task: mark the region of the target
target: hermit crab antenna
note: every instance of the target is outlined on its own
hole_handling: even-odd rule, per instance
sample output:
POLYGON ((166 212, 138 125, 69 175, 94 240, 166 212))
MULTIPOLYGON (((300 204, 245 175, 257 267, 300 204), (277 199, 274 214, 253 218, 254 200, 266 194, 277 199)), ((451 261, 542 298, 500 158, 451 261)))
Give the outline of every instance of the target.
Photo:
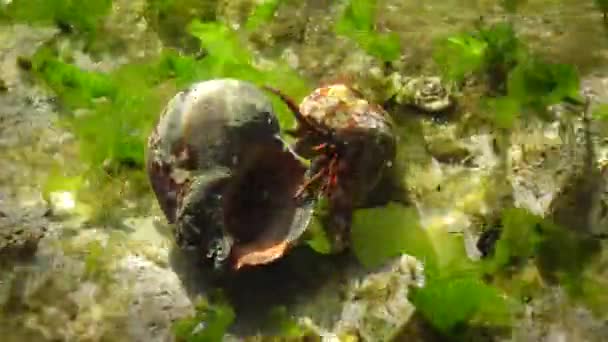
POLYGON ((296 103, 288 96, 279 90, 271 87, 263 85, 262 88, 274 94, 280 98, 287 106, 293 113, 296 119, 300 124, 310 127, 311 125, 301 113, 296 103))

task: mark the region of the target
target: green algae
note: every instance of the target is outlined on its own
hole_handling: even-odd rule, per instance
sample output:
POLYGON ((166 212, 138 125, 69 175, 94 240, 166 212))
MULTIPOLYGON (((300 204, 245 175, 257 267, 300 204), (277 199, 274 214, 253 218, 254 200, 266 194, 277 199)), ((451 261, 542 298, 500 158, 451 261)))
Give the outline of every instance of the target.
MULTIPOLYGON (((218 22, 196 21, 186 27, 174 26, 189 37, 195 39, 203 51, 199 57, 165 51, 160 58, 135 64, 107 73, 85 71, 52 54, 34 62, 35 68, 57 94, 69 111, 88 107, 92 113, 66 120, 68 126, 76 132, 82 148, 82 158, 97 171, 86 176, 116 187, 107 177, 107 169, 115 173, 124 168, 132 179, 141 165, 145 131, 149 129, 162 104, 159 98, 166 98, 174 91, 194 81, 213 77, 230 76, 275 85, 295 97, 308 91, 307 83, 286 67, 279 67, 272 73, 252 66, 254 59, 237 33, 218 22), (110 128, 110 135, 98 129, 100 124, 110 128), (133 81, 133 87, 122 86, 133 81)), ((503 215, 503 234, 497 245, 495 255, 487 262, 489 269, 469 262, 462 249, 462 238, 430 232, 421 227, 415 209, 390 205, 386 208, 357 211, 353 231, 353 242, 356 255, 364 265, 371 267, 403 253, 415 255, 423 261, 428 274, 426 288, 414 291, 412 299, 424 316, 439 330, 447 334, 455 334, 465 324, 502 325, 508 323, 510 305, 501 290, 481 280, 484 273, 497 274, 520 264, 520 260, 537 259, 540 264, 552 265, 556 259, 559 267, 545 267, 560 282, 573 287, 572 293, 592 304, 594 296, 599 296, 601 285, 576 272, 577 265, 588 260, 577 241, 567 234, 543 238, 537 228, 539 220, 528 213, 508 210, 503 215), (554 247, 563 244, 577 252, 575 261, 562 260, 554 247)), ((449 41, 453 49, 463 49, 454 64, 462 69, 453 71, 452 78, 462 78, 473 69, 496 75, 506 69, 502 87, 508 93, 505 97, 492 98, 491 106, 497 126, 511 129, 524 107, 538 108, 573 95, 578 77, 571 67, 544 63, 536 60, 513 66, 522 61, 508 26, 502 26, 503 33, 494 35, 491 28, 474 36, 460 36, 449 41)), ((338 31, 358 41, 362 48, 384 60, 393 60, 399 53, 394 34, 384 41, 372 34, 374 11, 370 1, 355 2, 345 13, 338 31), (359 35, 351 34, 357 29, 366 33, 359 35)), ((191 334, 202 320, 208 319, 220 327, 209 333, 216 337, 229 325, 230 309, 225 308, 210 315, 203 313, 177 333, 187 340, 207 340, 191 334)), ((279 2, 268 1, 258 6, 247 26, 248 31, 254 29, 268 20, 279 2)), ((103 270, 101 258, 104 252, 100 245, 92 244, 92 255, 86 259, 90 275, 98 274, 103 270)), ((156 1, 158 18, 187 9, 176 5, 178 1, 156 1)), ((309 246, 320 253, 328 252, 327 241, 313 233, 314 238, 308 241, 309 246)), ((48 186, 56 191, 75 183, 67 179, 64 187, 59 179, 48 186)), ((288 127, 293 123, 291 115, 281 114, 281 126, 288 127)), ((552 226, 549 231, 560 231, 552 226)))
POLYGON ((85 233, 80 235, 64 236, 61 240, 53 239, 45 242, 55 248, 53 255, 40 255, 40 264, 34 264, 24 269, 16 269, 13 275, 11 297, 6 307, 0 307, 0 321, 3 327, 11 327, 8 339, 26 336, 34 340, 104 340, 123 341, 126 327, 126 315, 130 292, 124 281, 120 281, 116 273, 118 257, 127 252, 121 242, 125 237, 111 233, 107 239, 94 233, 90 234, 85 233), (89 305, 80 302, 76 294, 84 288, 89 288, 91 297, 79 298, 95 304, 89 305))
POLYGON ((331 254, 332 250, 331 242, 327 235, 327 233, 319 219, 315 217, 311 222, 307 228, 306 235, 304 240, 307 245, 316 252, 322 254, 331 254))
POLYGON ((216 1, 184 0, 150 0, 146 2, 144 14, 150 26, 159 36, 166 46, 172 47, 189 52, 195 53, 199 50, 200 46, 196 38, 188 34, 187 27, 191 21, 196 19, 200 20, 211 21, 216 19, 216 1))
MULTIPOLYGON (((285 65, 278 62, 270 69, 255 68, 252 55, 237 32, 218 22, 203 22, 195 20, 187 27, 187 31, 198 40, 205 52, 203 59, 166 49, 157 57, 136 61, 120 66, 109 72, 83 70, 72 63, 70 56, 59 55, 51 45, 40 48, 31 61, 33 73, 58 95, 64 114, 60 123, 74 133, 79 143, 81 160, 86 164, 82 174, 89 180, 80 195, 81 200, 94 204, 92 216, 97 220, 112 220, 112 208, 120 204, 124 194, 110 189, 123 188, 127 184, 132 196, 137 197, 148 189, 143 170, 146 140, 164 104, 176 92, 194 82, 208 79, 229 77, 243 79, 259 85, 267 85, 281 89, 288 94, 302 97, 310 90, 308 82, 285 65), (108 191, 113 193, 100 202, 97 195, 108 191)), ((279 98, 271 97, 278 111, 279 123, 282 128, 291 128, 295 122, 293 115, 279 98)), ((56 174, 48 182, 61 183, 56 174)))
POLYGON ((293 340, 302 339, 306 337, 309 337, 312 332, 308 329, 297 322, 290 314, 286 306, 278 306, 271 309, 268 314, 267 323, 270 331, 275 331, 277 332, 271 335, 277 340, 293 340))
MULTIPOLYGON (((306 80, 284 63, 275 60, 271 68, 266 69, 255 67, 253 56, 249 50, 245 48, 244 42, 237 32, 219 22, 202 22, 195 20, 189 25, 189 32, 200 40, 203 47, 207 53, 206 57, 202 59, 202 69, 206 71, 207 75, 203 75, 202 79, 225 77, 233 77, 252 82, 259 85, 266 85, 280 89, 286 94, 295 98, 302 98, 311 91, 311 87, 306 80)), ((278 110, 279 122, 282 128, 291 128, 296 120, 279 98, 272 97, 273 103, 278 110)))
POLYGON ((516 34, 512 24, 508 22, 501 22, 490 26, 480 23, 474 31, 461 33, 442 39, 437 43, 434 53, 434 59, 445 78, 455 83, 458 87, 462 87, 463 82, 470 77, 477 77, 487 80, 487 97, 481 101, 482 108, 493 113, 492 120, 498 128, 511 129, 519 119, 526 119, 526 115, 533 115, 548 120, 552 119, 547 107, 564 102, 582 103, 579 93, 580 85, 578 70, 572 65, 548 62, 537 54, 529 50, 516 34))
POLYGON ((420 225, 417 212, 412 208, 406 208, 396 204, 390 204, 382 209, 368 209, 358 210, 354 213, 352 232, 351 236, 354 253, 364 266, 372 268, 382 265, 390 259, 403 254, 407 254, 415 256, 425 263, 425 268, 437 268, 436 256, 433 251, 433 246, 427 234, 420 225))
POLYGON ((560 226, 547 219, 532 214, 522 209, 512 208, 503 210, 501 221, 501 236, 497 242, 491 258, 486 261, 487 272, 493 273, 526 265, 530 260, 534 261, 545 277, 549 281, 572 279, 573 284, 583 271, 583 267, 587 264, 598 251, 599 246, 597 240, 560 226))
POLYGON ((58 25, 68 30, 75 29, 77 33, 89 35, 94 34, 98 28, 102 20, 110 11, 112 4, 112 0, 92 0, 88 1, 68 0, 14 0, 6 4, 0 5, 0 20, 12 22, 25 22, 30 24, 53 25, 58 25))
POLYGON ((605 22, 608 18, 608 1, 604 0, 594 0, 594 2, 599 11, 603 14, 605 22))
MULTIPOLYGON (((63 105, 70 111, 89 107, 93 112, 86 115, 69 117, 67 123, 77 135, 83 149, 82 158, 95 168, 101 168, 108 160, 112 170, 122 165, 132 165, 136 168, 142 168, 144 161, 144 143, 162 106, 172 92, 193 82, 212 78, 233 77, 280 88, 289 93, 301 96, 309 90, 307 83, 284 65, 277 65, 275 70, 267 71, 254 68, 251 53, 244 48, 236 33, 221 23, 193 21, 187 30, 202 43, 207 55, 200 60, 190 56, 183 56, 168 50, 150 61, 135 62, 121 66, 109 73, 82 70, 47 48, 39 50, 32 60, 33 67, 36 73, 59 97, 63 105)), ((284 109, 280 118, 281 127, 289 127, 294 122, 293 116, 284 109)))
POLYGON ((210 302, 202 298, 195 307, 195 314, 191 317, 182 318, 175 323, 173 327, 173 331, 177 341, 188 342, 210 342, 221 341, 229 328, 235 320, 236 315, 232 307, 221 294, 216 294, 210 302))
POLYGON ((538 112, 544 112, 548 106, 553 105, 568 100, 575 100, 580 99, 579 93, 580 85, 580 81, 578 73, 575 67, 571 65, 552 63, 548 63, 538 58, 531 58, 518 64, 508 76, 507 87, 507 92, 508 96, 519 101, 523 109, 529 108, 538 112))
POLYGON ((412 298, 414 305, 431 324, 440 332, 452 337, 456 337, 466 329, 466 325, 475 326, 507 326, 512 323, 513 311, 513 305, 503 292, 497 288, 489 285, 478 277, 453 277, 429 282, 424 289, 419 290, 415 289, 412 298))
POLYGON ((492 276, 499 285, 521 301, 536 295, 546 286, 559 284, 574 302, 583 303, 599 317, 603 317, 608 313, 602 304, 606 303, 606 297, 598 290, 602 285, 602 280, 589 275, 597 270, 601 245, 597 239, 576 232, 518 208, 507 208, 502 212, 500 236, 490 257, 482 261, 483 272, 492 276))
POLYGON ((257 5, 252 12, 247 20, 246 26, 246 30, 253 31, 257 29, 261 26, 269 22, 272 18, 275 13, 281 2, 280 0, 265 0, 257 5))
POLYGON ((492 258, 487 263, 487 267, 489 272, 493 273, 501 269, 524 264, 535 254, 540 238, 537 228, 541 221, 540 218, 522 209, 512 208, 503 211, 501 221, 501 235, 494 248, 494 253, 492 258))
POLYGON ((446 79, 456 82, 462 82, 467 75, 478 70, 482 67, 484 60, 484 54, 487 48, 487 43, 481 40, 475 38, 469 34, 461 34, 452 36, 440 41, 434 51, 433 57, 440 69, 446 79))
POLYGON ((81 143, 81 157, 94 168, 101 169, 105 161, 111 164, 105 166, 116 170, 120 165, 131 164, 140 168, 144 162, 144 142, 156 118, 156 114, 162 105, 162 99, 168 97, 156 92, 155 79, 147 76, 157 74, 153 65, 138 64, 122 66, 110 74, 83 70, 56 55, 48 48, 43 48, 32 58, 33 70, 59 97, 63 106, 67 111, 64 123, 74 132, 81 143), (76 109, 90 109, 89 113, 78 116, 72 114, 76 109))
POLYGON ((373 0, 349 0, 345 9, 341 17, 336 21, 335 30, 336 33, 350 38, 357 42, 361 48, 369 54, 382 60, 388 62, 395 60, 401 55, 401 46, 399 36, 394 33, 383 33, 375 31, 375 24, 377 9, 377 1, 373 0))
POLYGON ((477 74, 490 76, 490 86, 496 90, 502 90, 508 74, 519 62, 526 58, 527 51, 525 46, 516 35, 512 24, 504 21, 490 26, 480 23, 474 31, 468 31, 444 38, 437 41, 433 56, 435 63, 439 66, 442 73, 447 79, 457 83, 463 82, 465 78, 477 74))
POLYGON ((410 298, 415 306, 434 328, 446 335, 455 336, 460 333, 458 329, 471 325, 505 326, 509 324, 516 308, 515 303, 500 289, 485 282, 480 264, 474 263, 467 258, 462 238, 442 231, 425 228, 419 225, 417 215, 414 209, 392 204, 384 208, 359 210, 355 213, 352 236, 354 252, 362 264, 368 267, 379 265, 400 254, 412 255, 424 264, 425 285, 413 290, 410 298))

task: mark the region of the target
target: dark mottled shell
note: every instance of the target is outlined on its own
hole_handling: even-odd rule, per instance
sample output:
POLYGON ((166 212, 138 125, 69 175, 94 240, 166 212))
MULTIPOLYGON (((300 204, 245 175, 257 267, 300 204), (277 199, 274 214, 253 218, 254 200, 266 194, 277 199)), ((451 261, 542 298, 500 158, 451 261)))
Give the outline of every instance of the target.
POLYGON ((147 166, 150 182, 161 207, 169 222, 175 224, 175 236, 178 244, 184 248, 200 251, 218 266, 228 261, 233 268, 270 262, 282 256, 304 231, 312 213, 312 203, 296 203, 292 196, 304 179, 305 167, 285 146, 279 135, 279 125, 269 99, 252 83, 231 79, 217 79, 198 83, 173 97, 164 110, 148 141, 147 166))
POLYGON ((362 196, 375 186, 386 166, 391 164, 395 157, 397 144, 393 121, 390 115, 379 105, 369 102, 358 92, 343 84, 334 84, 315 89, 312 93, 303 99, 299 107, 301 115, 318 127, 331 132, 334 140, 338 143, 344 144, 345 154, 343 158, 347 159, 350 169, 355 171, 349 173, 349 177, 354 178, 352 183, 361 189, 351 189, 362 196))

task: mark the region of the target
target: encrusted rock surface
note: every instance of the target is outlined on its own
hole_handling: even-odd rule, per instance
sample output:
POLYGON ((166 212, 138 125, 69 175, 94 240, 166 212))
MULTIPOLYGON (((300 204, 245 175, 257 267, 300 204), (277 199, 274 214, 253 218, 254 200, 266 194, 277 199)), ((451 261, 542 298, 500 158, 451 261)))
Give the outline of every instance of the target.
MULTIPOLYGON (((155 206, 147 217, 123 219, 128 232, 116 238, 111 236, 125 227, 90 227, 48 216, 48 205, 42 201, 40 180, 48 171, 49 159, 75 158, 63 150, 72 137, 56 127, 53 95, 37 85, 17 65, 17 57, 26 57, 57 33, 57 29, 15 25, 0 28, 0 257, 29 255, 34 260, 0 274, 0 306, 10 309, 10 315, 0 315, 0 335, 8 341, 57 340, 171 341, 171 322, 192 313, 195 294, 205 294, 203 275, 193 276, 197 269, 180 269, 171 261, 169 238, 158 234, 153 224, 160 211, 155 206)), ((510 149, 500 152, 495 145, 496 132, 478 126, 469 131, 463 127, 472 114, 464 112, 460 122, 416 117, 406 112, 394 112, 403 130, 400 142, 405 146, 399 158, 407 164, 403 180, 425 226, 465 234, 470 258, 480 258, 474 242, 479 233, 477 223, 508 201, 543 216, 568 211, 567 217, 588 216, 592 221, 591 234, 606 235, 608 194, 605 187, 606 175, 601 168, 608 158, 605 140, 594 139, 597 172, 585 173, 584 132, 579 121, 573 132, 574 140, 566 141, 562 124, 533 122, 517 128, 509 138, 510 149), (557 199, 573 198, 567 190, 585 188, 576 184, 592 184, 591 204, 582 212, 557 199)), ((293 271, 246 286, 280 284, 283 291, 267 291, 281 303, 289 303, 290 313, 328 339, 348 336, 373 341, 397 333, 416 312, 407 298, 409 286, 416 285, 421 277, 413 259, 403 255, 377 271, 365 272, 354 263, 313 258, 314 267, 328 268, 315 277, 293 271)), ((383 77, 383 67, 348 40, 331 36, 333 18, 340 6, 331 1, 317 0, 298 5, 296 1, 279 9, 275 23, 261 29, 251 37, 260 59, 278 55, 306 75, 321 80, 352 72, 367 90, 383 77)), ((476 20, 480 9, 467 8, 455 13, 449 2, 410 2, 390 0, 378 26, 398 32, 409 45, 400 61, 394 67, 400 71, 427 71, 432 38, 458 29, 476 20), (404 20, 403 13, 417 13, 404 20)), ((515 329, 514 341, 603 341, 608 333, 605 321, 593 317, 588 310, 570 303, 558 287, 531 301, 515 329)), ((569 12, 561 18, 557 8, 542 17, 530 13, 541 1, 531 1, 533 9, 517 20, 523 33, 544 46, 554 46, 561 61, 595 62, 606 56, 606 48, 582 49, 594 44, 580 38, 581 32, 599 46, 604 38, 598 16, 569 12), (573 30, 565 30, 566 23, 575 25, 573 30)), ((142 2, 118 1, 106 29, 128 43, 119 51, 124 56, 101 56, 101 62, 84 53, 74 53, 77 65, 93 70, 107 70, 132 58, 157 53, 160 41, 149 31, 141 14, 142 2)), ((595 70, 582 84, 593 89, 596 101, 608 103, 608 78, 603 70, 595 70)), ((250 8, 251 0, 235 1, 224 11, 230 23, 242 25, 244 9, 250 8)), ((257 309, 268 303, 254 301, 246 320, 258 314, 257 309)), ((234 289, 249 299, 257 295, 242 288, 234 289)), ((599 124, 591 128, 599 136, 607 129, 599 124)), ((576 8, 591 13, 590 3, 576 8)), ((597 271, 596 277, 607 280, 605 272, 597 271)), ((497 8, 489 12, 499 19, 497 8)), ((596 65, 585 64, 583 69, 592 69, 596 65)))

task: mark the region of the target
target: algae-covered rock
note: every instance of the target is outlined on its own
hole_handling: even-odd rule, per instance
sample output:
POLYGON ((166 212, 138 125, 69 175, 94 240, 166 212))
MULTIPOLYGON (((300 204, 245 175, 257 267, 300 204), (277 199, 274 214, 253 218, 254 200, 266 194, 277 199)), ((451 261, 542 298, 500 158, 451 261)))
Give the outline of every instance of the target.
POLYGON ((345 280, 343 284, 337 279, 329 279, 328 283, 320 289, 318 293, 309 299, 302 299, 292 309, 293 315, 300 323, 312 328, 321 336, 348 337, 363 341, 391 341, 408 323, 415 309, 408 299, 408 295, 410 288, 424 285, 424 277, 422 265, 414 258, 404 254, 371 271, 362 270, 357 266, 348 268, 343 276, 345 280))
POLYGON ((368 274, 354 278, 349 284, 339 321, 335 325, 335 334, 340 335, 350 334, 359 337, 364 341, 391 341, 406 326, 415 310, 414 305, 407 299, 410 286, 424 286, 424 277, 422 265, 413 257, 405 255, 392 261, 380 268, 368 274))
POLYGON ((192 305, 179 279, 172 270, 168 268, 168 245, 163 237, 155 236, 153 227, 146 224, 144 220, 137 223, 135 228, 138 233, 133 238, 124 234, 96 229, 81 231, 70 237, 66 234, 57 234, 59 230, 55 222, 54 233, 43 238, 33 260, 29 263, 15 269, 3 279, 0 288, 0 326, 12 328, 5 335, 9 341, 19 340, 20 336, 33 336, 34 340, 99 340, 108 339, 114 341, 169 341, 173 339, 172 322, 192 312, 192 305))
POLYGON ((557 288, 548 289, 541 295, 533 300, 525 311, 523 319, 520 322, 514 329, 512 339, 520 341, 582 341, 597 342, 604 341, 608 333, 608 326, 605 321, 599 319, 592 314, 589 310, 570 301, 563 289, 557 288))
POLYGON ((149 260, 140 256, 128 255, 119 262, 118 273, 122 282, 127 282, 131 284, 128 311, 128 335, 132 341, 171 341, 173 336, 172 326, 174 321, 192 313, 192 304, 175 273, 169 269, 158 266, 149 260))
POLYGON ((41 87, 32 83, 26 72, 20 68, 17 62, 19 58, 32 56, 38 47, 58 33, 56 29, 48 28, 34 28, 24 25, 0 25, 0 74, 6 90, 0 93, 0 146, 6 147, 22 145, 38 138, 39 130, 50 126, 50 122, 54 117, 51 104, 50 97, 41 87))
POLYGON ((47 229, 48 222, 45 217, 47 210, 43 203, 36 206, 16 206, 7 200, 0 197, 0 265, 13 261, 22 260, 32 256, 36 251, 39 240, 43 237, 47 229))

